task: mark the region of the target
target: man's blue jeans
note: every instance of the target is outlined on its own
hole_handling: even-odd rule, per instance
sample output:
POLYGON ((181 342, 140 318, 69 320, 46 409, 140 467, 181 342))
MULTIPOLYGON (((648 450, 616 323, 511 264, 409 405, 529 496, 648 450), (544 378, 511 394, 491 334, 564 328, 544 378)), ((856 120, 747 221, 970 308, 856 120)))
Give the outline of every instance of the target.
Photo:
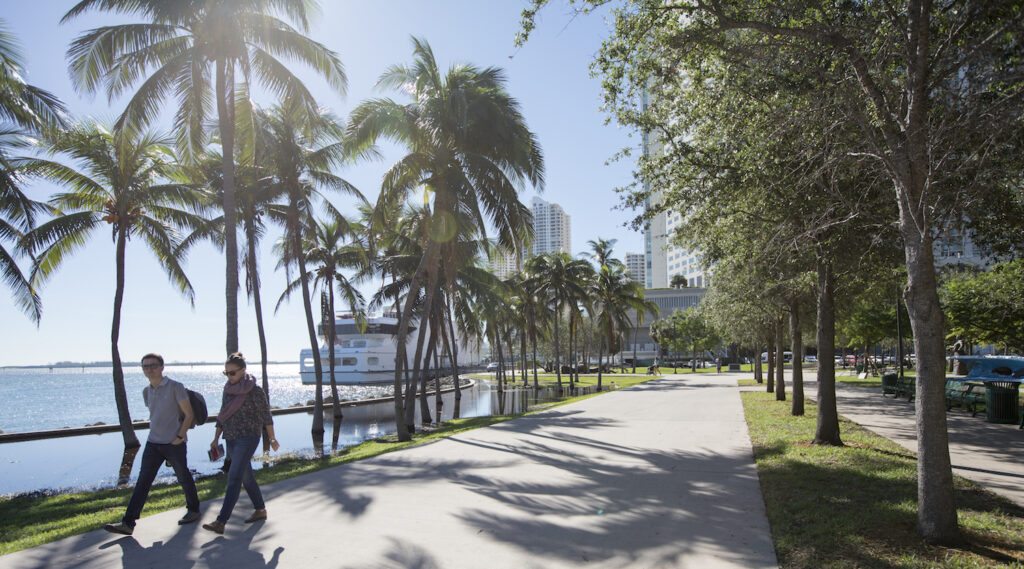
POLYGON ((260 435, 256 434, 226 441, 226 450, 231 462, 228 472, 226 491, 222 507, 217 519, 223 523, 227 522, 238 499, 243 485, 252 503, 255 510, 265 509, 265 505, 261 491, 255 479, 251 466, 251 460, 260 441, 260 435))
POLYGON ((153 482, 161 465, 165 460, 170 463, 185 494, 187 510, 199 512, 200 506, 196 486, 192 475, 187 466, 187 445, 158 444, 147 441, 142 458, 139 477, 134 489, 123 520, 126 525, 134 527, 136 521, 140 516, 153 482))

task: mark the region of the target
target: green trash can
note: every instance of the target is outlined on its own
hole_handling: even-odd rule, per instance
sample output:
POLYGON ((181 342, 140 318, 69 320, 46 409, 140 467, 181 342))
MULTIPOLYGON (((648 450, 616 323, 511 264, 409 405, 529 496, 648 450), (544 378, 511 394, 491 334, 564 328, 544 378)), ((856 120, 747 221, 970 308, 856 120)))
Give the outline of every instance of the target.
POLYGON ((994 423, 1016 423, 1020 420, 1019 415, 1019 384, 1011 382, 986 381, 985 385, 986 389, 985 396, 987 421, 994 423))
POLYGON ((891 371, 882 374, 881 378, 883 395, 888 394, 895 394, 898 378, 898 373, 891 371))

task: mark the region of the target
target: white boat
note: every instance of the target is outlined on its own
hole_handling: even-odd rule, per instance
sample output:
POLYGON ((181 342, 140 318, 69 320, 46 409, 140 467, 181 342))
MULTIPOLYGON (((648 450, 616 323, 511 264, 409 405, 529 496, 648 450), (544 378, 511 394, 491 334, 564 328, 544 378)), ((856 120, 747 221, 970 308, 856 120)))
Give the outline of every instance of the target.
MULTIPOLYGON (((335 321, 335 358, 334 363, 335 379, 338 384, 376 384, 393 382, 397 349, 396 339, 399 321, 398 314, 393 313, 365 317, 365 326, 361 329, 354 314, 342 313, 337 315, 335 321)), ((311 349, 301 349, 300 354, 300 376, 303 384, 316 384, 313 353, 311 349)), ((330 380, 330 359, 329 346, 326 342, 329 329, 321 322, 321 337, 325 339, 320 351, 324 385, 328 385, 330 380)), ((410 358, 414 356, 418 334, 415 324, 410 323, 406 351, 410 358)), ((472 350, 460 350, 458 362, 480 362, 479 347, 472 350)), ((447 358, 442 365, 447 366, 447 358)))

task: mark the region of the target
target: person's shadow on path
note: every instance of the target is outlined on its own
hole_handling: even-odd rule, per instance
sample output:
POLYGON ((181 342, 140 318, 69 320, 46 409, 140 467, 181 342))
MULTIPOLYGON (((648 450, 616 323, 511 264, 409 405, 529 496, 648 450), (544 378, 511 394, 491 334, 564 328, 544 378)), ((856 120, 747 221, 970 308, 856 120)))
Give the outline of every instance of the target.
MULTIPOLYGON (((197 534, 204 538, 215 535, 205 531, 197 531, 198 525, 178 532, 166 543, 158 541, 149 547, 143 547, 135 538, 128 536, 101 545, 99 549, 106 549, 116 545, 122 548, 122 567, 129 569, 144 567, 156 569, 188 569, 195 566, 197 560, 193 550, 193 541, 197 534)), ((263 523, 258 522, 247 528, 242 534, 235 536, 218 536, 212 541, 201 545, 202 551, 199 555, 207 566, 269 568, 277 568, 284 547, 277 547, 269 561, 265 560, 261 552, 251 550, 252 542, 263 523)))
POLYGON ((259 521, 248 526, 240 535, 218 536, 212 541, 203 545, 203 551, 200 556, 208 567, 227 567, 266 568, 270 569, 278 567, 281 555, 286 548, 279 546, 275 549, 270 560, 266 560, 261 552, 252 549, 252 542, 265 522, 259 521))
POLYGON ((126 569, 142 567, 147 567, 165 569, 187 569, 196 565, 193 556, 188 555, 188 551, 194 531, 184 530, 177 532, 168 542, 156 541, 149 547, 143 547, 134 537, 126 536, 99 546, 101 550, 120 545, 122 552, 122 566, 126 569))

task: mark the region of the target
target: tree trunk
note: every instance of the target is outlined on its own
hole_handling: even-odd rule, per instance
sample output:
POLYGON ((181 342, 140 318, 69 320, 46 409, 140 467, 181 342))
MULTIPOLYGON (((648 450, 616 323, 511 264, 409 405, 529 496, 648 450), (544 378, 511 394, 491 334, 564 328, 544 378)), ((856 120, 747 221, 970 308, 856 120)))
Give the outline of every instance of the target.
POLYGON ((307 326, 307 330, 314 360, 315 378, 315 388, 314 407, 311 433, 316 456, 322 456, 324 431, 323 420, 323 374, 321 357, 316 335, 315 326, 312 310, 310 290, 305 263, 305 256, 300 241, 299 229, 296 229, 293 238, 297 253, 303 302, 307 326))
MULTIPOLYGON (((451 307, 449 304, 447 316, 448 329, 449 333, 447 338, 452 366, 453 376, 454 392, 453 419, 460 419, 461 403, 461 392, 458 363, 458 349, 453 322, 454 318, 451 313, 451 307)), ((454 297, 449 293, 450 300, 454 303, 454 297)))
POLYGON ((913 229, 909 221, 903 220, 901 224, 905 242, 908 277, 908 285, 904 293, 914 335, 915 352, 918 359, 916 386, 916 414, 918 445, 918 531, 929 543, 956 543, 961 539, 958 527, 948 443, 944 385, 945 381, 943 318, 937 292, 931 239, 913 229))
POLYGON ((400 317, 399 326, 396 342, 396 366, 394 382, 394 407, 397 437, 400 442, 411 440, 411 434, 406 427, 402 394, 402 373, 407 364, 407 352, 406 345, 410 320, 416 297, 422 287, 421 280, 423 276, 427 271, 428 266, 432 266, 431 260, 437 255, 437 243, 430 242, 411 280, 405 304, 400 317))
POLYGON ((777 401, 786 401, 786 394, 784 378, 784 317, 780 316, 775 325, 775 331, 776 337, 775 341, 776 351, 776 388, 775 392, 777 401))
POLYGON ((769 334, 766 346, 767 360, 768 368, 766 390, 769 394, 774 392, 775 379, 775 347, 774 334, 769 334))
POLYGON ((604 343, 603 339, 598 342, 599 350, 598 366, 597 379, 597 391, 600 392, 602 391, 602 373, 603 351, 604 343))
POLYGON ((141 445, 135 433, 128 405, 122 365, 118 346, 121 315, 125 283, 125 253, 127 237, 127 229, 119 226, 117 235, 115 264, 116 268, 116 282, 112 321, 111 338, 112 376, 116 408, 125 449, 137 448, 141 445))
POLYGON ((833 277, 832 266, 819 257, 817 264, 818 282, 817 317, 817 326, 816 339, 818 348, 817 395, 818 409, 814 444, 842 446, 836 400, 835 365, 834 361, 835 329, 835 311, 833 291, 833 277))
POLYGON ((531 339, 533 358, 533 371, 534 389, 539 389, 539 385, 537 365, 537 356, 536 337, 536 333, 531 333, 531 339))
POLYGON ((222 186, 223 193, 225 254, 226 268, 225 296, 226 304, 226 353, 230 354, 238 351, 238 313, 237 302, 239 285, 236 222, 237 215, 234 182, 234 163, 233 159, 234 135, 234 124, 233 109, 234 105, 233 86, 233 77, 224 58, 219 56, 216 61, 216 90, 218 121, 222 148, 222 186))
POLYGON ((753 367, 755 380, 760 384, 764 382, 763 373, 763 368, 761 358, 761 346, 759 345, 759 341, 755 340, 754 345, 754 354, 755 354, 753 367))
POLYGON ((330 313, 328 330, 329 360, 330 369, 329 376, 333 404, 332 405, 333 428, 332 443, 332 450, 336 450, 336 442, 338 439, 342 418, 342 412, 341 403, 336 380, 335 365, 336 360, 335 351, 335 340, 336 330, 335 317, 336 313, 335 304, 335 299, 333 285, 333 279, 329 279, 327 285, 329 292, 328 300, 330 313))
MULTIPOLYGON (((262 387, 267 397, 269 404, 270 396, 267 364, 268 352, 263 318, 257 257, 256 252, 256 232, 252 219, 245 219, 245 230, 247 237, 247 262, 246 260, 248 285, 252 295, 256 320, 261 359, 262 387)), ((270 450, 270 439, 265 428, 262 433, 262 445, 264 454, 268 454, 270 450)))
MULTIPOLYGON (((432 334, 431 340, 427 346, 427 348, 423 363, 423 373, 421 373, 420 390, 420 403, 421 425, 428 425, 433 422, 429 408, 429 396, 428 392, 429 384, 429 375, 426 371, 430 369, 430 365, 434 355, 436 343, 436 337, 432 334)), ((434 325, 432 317, 430 326, 434 325)), ((435 373, 437 373, 436 366, 435 367, 435 373)))
POLYGON ((791 351, 793 355, 793 364, 791 381, 792 389, 792 415, 801 416, 805 414, 804 396, 802 376, 802 357, 803 349, 799 310, 799 300, 794 296, 790 305, 791 351))
POLYGON ((555 366, 557 385, 557 391, 559 396, 562 396, 563 389, 560 368, 560 357, 559 334, 559 310, 556 305, 554 323, 554 339, 555 361, 555 366))

